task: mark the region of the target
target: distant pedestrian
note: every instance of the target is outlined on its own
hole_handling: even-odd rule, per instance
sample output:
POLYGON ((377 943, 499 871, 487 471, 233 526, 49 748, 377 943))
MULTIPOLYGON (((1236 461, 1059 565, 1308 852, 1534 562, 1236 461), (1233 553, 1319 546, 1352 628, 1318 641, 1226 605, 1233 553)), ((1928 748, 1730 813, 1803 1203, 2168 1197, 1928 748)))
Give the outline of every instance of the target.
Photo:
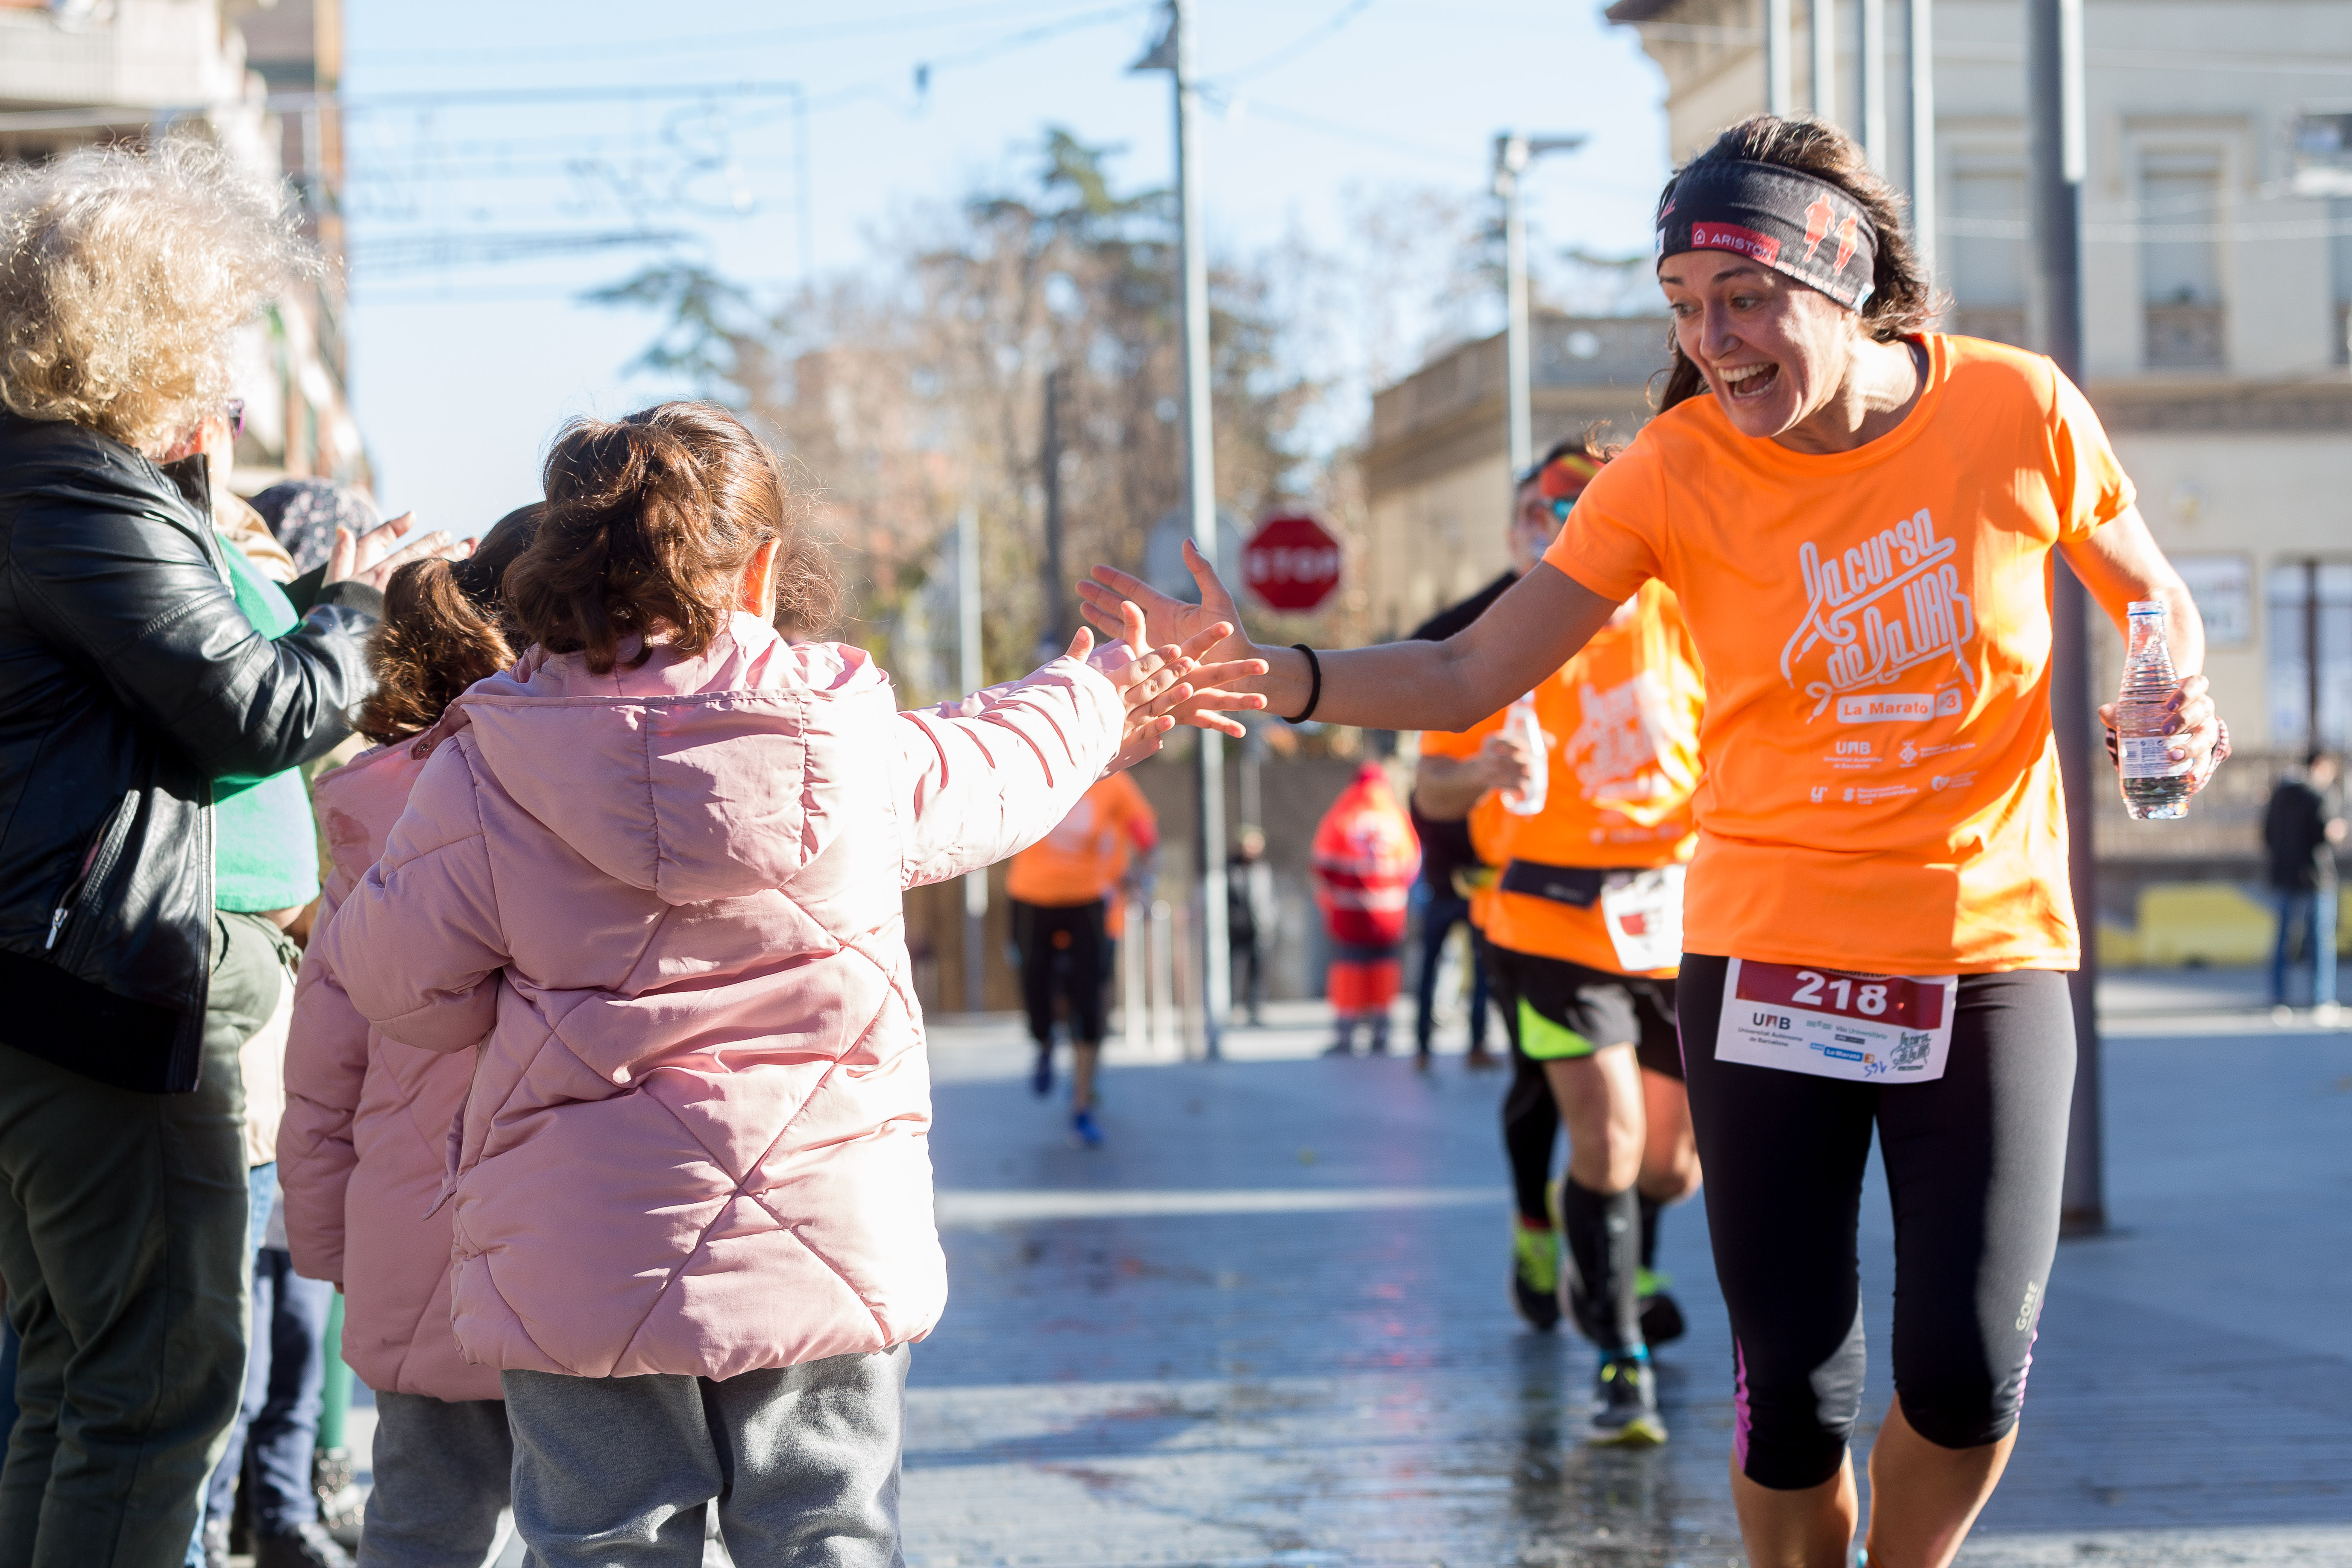
POLYGON ((1327 975, 1328 995, 1336 1016, 1338 1037, 1327 1055, 1352 1056, 1357 1026, 1369 1024, 1372 1054, 1389 1051, 1390 1011, 1401 986, 1401 953, 1411 886, 1421 864, 1418 838, 1381 764, 1367 762, 1325 815, 1315 834, 1312 852, 1317 900, 1336 950, 1327 975))
POLYGON ((2313 962, 2312 1005, 2332 1023, 2336 1009, 2337 848, 2347 837, 2343 804, 2337 793, 2340 765, 2335 753, 2316 750, 2309 757, 2302 778, 2284 777, 2273 790, 2265 813, 2263 833, 2270 882, 2277 900, 2279 917, 2271 975, 2273 1007, 2284 1011, 2288 1007, 2287 977, 2298 938, 2313 962))
POLYGON ((1247 1023, 1254 1027, 1263 1024, 1265 950, 1277 933, 1278 908, 1271 868, 1265 859, 1266 840, 1261 828, 1244 825, 1227 864, 1227 930, 1236 1001, 1242 1005, 1247 1023))
POLYGON ((250 1202, 240 1051, 266 1026, 284 986, 271 884, 291 863, 242 836, 233 805, 337 744, 368 679, 362 648, 396 537, 338 541, 331 560, 284 588, 285 624, 257 625, 235 585, 242 563, 215 531, 205 430, 230 414, 230 337, 307 258, 274 193, 247 184, 215 151, 172 141, 149 153, 95 147, 0 174, 0 775, 11 874, 0 894, 0 1263, 22 1349, 16 1385, 21 1410, 0 1479, 0 1563, 78 1568, 179 1563, 196 1537, 203 1491, 238 1406, 245 1367, 250 1202))
POLYGON ((785 641, 771 625, 778 600, 807 589, 780 568, 795 523, 777 461, 740 421, 711 405, 669 403, 614 422, 575 420, 545 460, 546 510, 532 542, 504 577, 509 614, 539 657, 473 685, 453 708, 375 866, 350 889, 315 945, 354 1009, 393 1044, 474 1059, 464 1116, 450 1137, 451 1321, 465 1361, 499 1369, 514 1446, 514 1515, 538 1568, 700 1563, 709 1505, 738 1563, 898 1563, 898 1509, 908 1354, 944 1306, 945 1266, 933 1226, 928 1083, 903 923, 902 889, 973 871, 1043 836, 1107 768, 1151 752, 1187 690, 1161 661, 1076 637, 1068 654, 1028 677, 930 712, 898 714, 887 678, 854 645, 785 641))
POLYGON ((1053 830, 1013 858, 1005 877, 1028 1024, 1036 1052, 1032 1073, 1032 1089, 1041 1098, 1052 1091, 1055 1004, 1061 1002, 1072 1048, 1071 1137, 1083 1147, 1098 1147, 1104 1139, 1095 1110, 1096 1077, 1105 1029, 1105 990, 1111 977, 1109 910, 1134 856, 1149 859, 1160 843, 1156 816, 1132 778, 1123 771, 1096 782, 1053 830))
MULTIPOLYGON (((378 1421, 359 1561, 372 1568, 478 1568, 495 1545, 500 1512, 509 1504, 512 1454, 498 1370, 464 1362, 449 1318, 452 1220, 447 1205, 432 1205, 446 1171, 446 1140, 434 1136, 460 1115, 474 1075, 472 1056, 428 1051, 385 1038, 355 1011, 322 949, 313 948, 299 975, 286 1059, 287 1111, 277 1140, 285 1207, 281 1233, 297 1286, 344 1292, 343 1357, 374 1393, 378 1421)), ((315 792, 333 865, 317 926, 320 931, 377 860, 425 763, 407 742, 439 719, 452 698, 515 660, 500 587, 506 571, 534 536, 540 509, 530 506, 500 520, 468 561, 412 565, 393 581, 369 658, 377 681, 355 722, 379 746, 317 780, 315 792)))

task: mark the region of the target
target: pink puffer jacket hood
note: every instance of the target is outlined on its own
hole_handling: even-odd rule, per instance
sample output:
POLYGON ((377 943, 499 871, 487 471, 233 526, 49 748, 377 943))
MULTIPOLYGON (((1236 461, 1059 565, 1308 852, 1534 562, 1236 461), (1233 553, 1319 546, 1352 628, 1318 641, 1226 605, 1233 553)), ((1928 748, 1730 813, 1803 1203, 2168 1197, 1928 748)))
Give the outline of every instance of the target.
MULTIPOLYGON (((450 1321, 451 1215, 438 1201, 444 1190, 449 1133, 465 1102, 474 1064, 472 1054, 427 1051, 384 1038, 353 1007, 320 943, 313 942, 299 973, 286 1060, 287 1109, 277 1141, 289 1241, 297 1272, 344 1285, 343 1358, 370 1388, 454 1401, 500 1398, 498 1371, 463 1360, 450 1321)), ((323 931, 350 891, 375 863, 424 764, 403 743, 373 751, 318 779, 313 796, 331 864, 316 927, 323 931)))
POLYGON ((392 1039, 436 1052, 480 1051, 454 1147, 454 1321, 466 1357, 492 1367, 598 1376, 666 1373, 717 1377, 898 1344, 927 1333, 945 1303, 944 1265, 931 1220, 928 1077, 901 919, 902 889, 993 863, 1043 836, 1066 813, 1117 751, 1122 704, 1107 679, 1069 658, 939 714, 898 714, 887 679, 856 648, 784 642, 757 618, 739 614, 706 654, 591 675, 579 655, 555 658, 528 681, 493 677, 459 699, 471 722, 426 763, 380 861, 345 900, 321 941, 353 1004, 392 1039))

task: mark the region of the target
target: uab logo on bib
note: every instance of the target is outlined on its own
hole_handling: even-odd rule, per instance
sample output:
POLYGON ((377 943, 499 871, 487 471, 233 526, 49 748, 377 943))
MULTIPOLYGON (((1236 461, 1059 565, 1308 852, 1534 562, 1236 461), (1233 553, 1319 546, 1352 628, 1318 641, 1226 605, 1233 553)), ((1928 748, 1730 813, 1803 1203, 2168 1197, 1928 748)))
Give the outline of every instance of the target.
POLYGON ((1808 723, 1833 707, 1838 723, 1917 722, 1962 711, 1962 685, 1972 689, 1976 679, 1965 652, 1977 629, 1972 604, 1960 586, 1957 541, 1938 535, 1928 508, 1917 512, 1831 556, 1810 539, 1800 545, 1798 563, 1809 601, 1800 624, 1784 645, 1780 666, 1785 679, 1812 700, 1808 723), (1957 668, 1958 685, 1918 679, 1948 657, 1957 668))

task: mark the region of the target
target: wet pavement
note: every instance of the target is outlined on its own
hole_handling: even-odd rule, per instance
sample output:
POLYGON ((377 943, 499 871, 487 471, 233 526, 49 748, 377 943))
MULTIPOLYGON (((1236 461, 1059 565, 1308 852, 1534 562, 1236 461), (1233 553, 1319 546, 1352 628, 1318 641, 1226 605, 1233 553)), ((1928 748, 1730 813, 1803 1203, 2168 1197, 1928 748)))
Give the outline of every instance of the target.
MULTIPOLYGON (((1066 1142, 1062 1104, 1031 1098, 1020 1031, 1008 1020, 935 1024, 936 1153, 953 1295, 944 1322, 915 1352, 904 1503, 911 1564, 1722 1564, 1740 1562, 1728 1497, 1729 1349, 1696 1204, 1669 1213, 1661 1254, 1692 1327, 1658 1358, 1673 1444, 1647 1453, 1590 1450, 1580 1438, 1593 1361, 1581 1343, 1522 1329, 1505 1299, 1508 1213, 1495 1126, 1501 1076, 1467 1074, 1458 1055, 1424 1078, 1404 1059, 1324 1060, 1312 1008, 1278 1009, 1278 1027, 1229 1036, 1234 1059, 1213 1064, 1140 1060, 1115 1045, 1105 1080, 1108 1148, 1085 1152, 1066 1142)), ((2117 996, 2107 1050, 2110 1233, 2063 1247, 2045 1311, 2019 1453, 1962 1560, 1975 1564, 2348 1563, 2352 1548, 2352 1036, 2216 1012, 2204 1033, 2180 1029, 2180 1002, 2117 996)), ((1887 1344, 1890 1227, 1882 1188, 1865 1204, 1864 1286, 1873 1348, 1887 1344)), ((1891 1393, 1880 1353, 1864 1405, 1873 1423, 1891 1393)))

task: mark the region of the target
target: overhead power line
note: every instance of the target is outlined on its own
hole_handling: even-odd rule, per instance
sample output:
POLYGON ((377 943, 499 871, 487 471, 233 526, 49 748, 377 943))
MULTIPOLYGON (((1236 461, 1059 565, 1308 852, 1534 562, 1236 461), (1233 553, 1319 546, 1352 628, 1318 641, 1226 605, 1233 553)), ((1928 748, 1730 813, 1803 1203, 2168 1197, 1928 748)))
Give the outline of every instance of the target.
POLYGON ((1252 64, 1234 70, 1214 74, 1203 79, 1203 87, 1226 86, 1254 79, 1287 65, 1342 29, 1372 4, 1372 0, 1349 0, 1333 16, 1290 44, 1252 64))
POLYGON ((370 51, 371 63, 458 65, 473 61, 514 60, 541 61, 615 58, 637 59, 652 56, 753 48, 775 44, 814 43, 907 33, 941 25, 1001 20, 1045 9, 1034 3, 1008 5, 1000 0, 996 4, 971 5, 897 16, 689 37, 555 47, 522 46, 480 49, 424 49, 370 51))

